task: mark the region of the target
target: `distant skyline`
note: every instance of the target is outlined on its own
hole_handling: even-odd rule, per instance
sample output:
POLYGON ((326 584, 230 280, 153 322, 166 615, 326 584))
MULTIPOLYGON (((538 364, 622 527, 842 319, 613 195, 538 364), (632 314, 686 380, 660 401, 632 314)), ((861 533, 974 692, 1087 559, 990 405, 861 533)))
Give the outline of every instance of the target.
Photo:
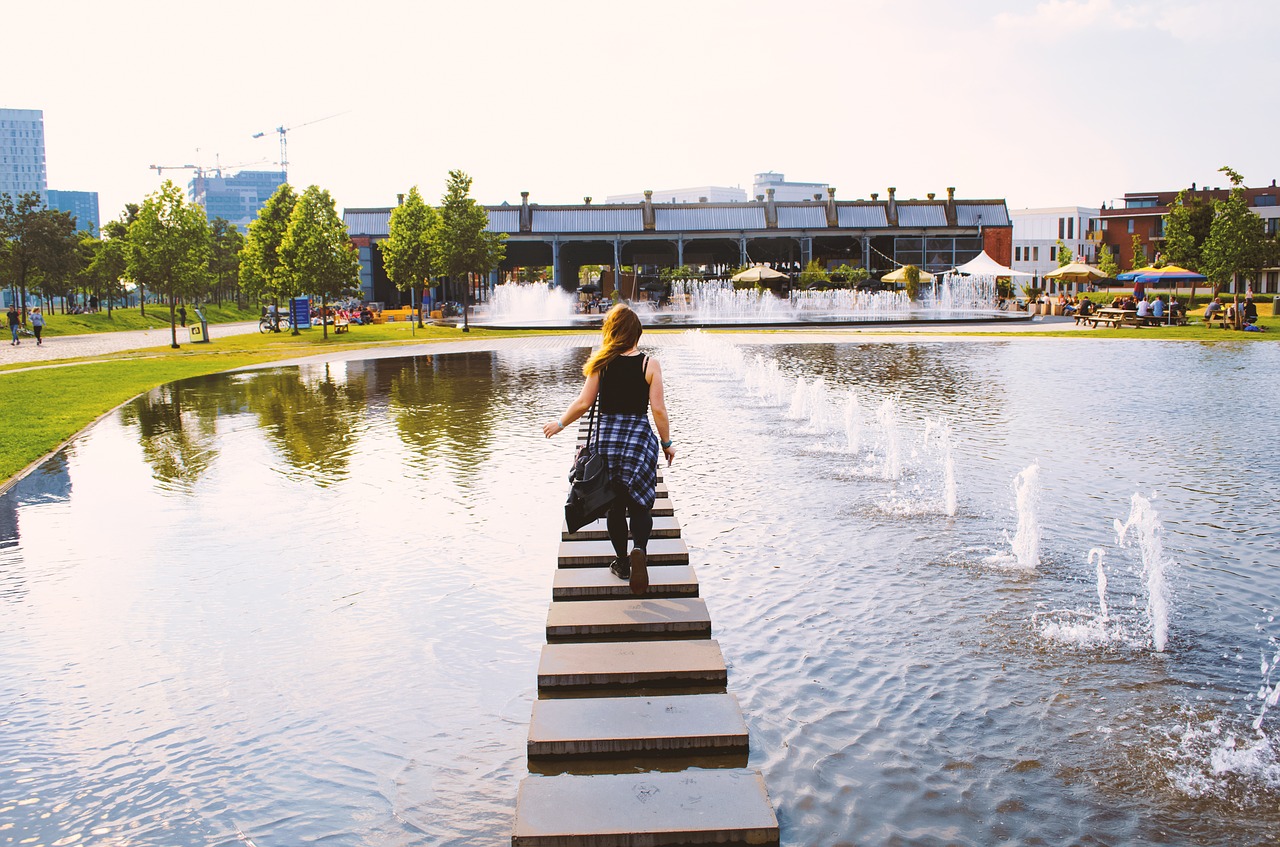
MULTIPOLYGON (((1228 183, 1216 169, 1229 164, 1256 186, 1280 177, 1273 41, 1280 9, 1272 0, 1083 0, 936 2, 917 0, 769 3, 758 0, 653 0, 643 5, 557 0, 539 4, 498 0, 478 5, 401 2, 348 3, 227 0, 215 7, 134 0, 109 5, 76 0, 58 7, 29 3, 7 10, 6 70, 0 106, 43 110, 49 188, 98 191, 104 221, 162 184, 151 164, 275 168, 279 158, 277 126, 289 126, 290 183, 327 187, 341 207, 386 206, 415 184, 428 199, 441 196, 450 168, 470 173, 478 201, 556 203, 677 186, 749 186, 755 173, 779 170, 791 180, 830 183, 840 199, 865 198, 892 185, 903 200, 955 186, 958 198, 1006 198, 1010 208, 1102 204, 1129 192, 1228 183)), ((191 171, 164 172, 185 188, 191 171)))

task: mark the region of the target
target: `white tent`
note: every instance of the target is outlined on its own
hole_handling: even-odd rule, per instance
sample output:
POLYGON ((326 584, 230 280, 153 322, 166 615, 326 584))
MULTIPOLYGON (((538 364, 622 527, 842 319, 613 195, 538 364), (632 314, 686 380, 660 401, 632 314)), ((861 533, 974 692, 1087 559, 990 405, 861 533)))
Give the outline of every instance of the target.
POLYGON ((956 267, 953 272, 963 274, 977 276, 1004 277, 1030 277, 1035 275, 1031 273, 1019 271, 1001 265, 983 251, 978 256, 966 263, 956 267))

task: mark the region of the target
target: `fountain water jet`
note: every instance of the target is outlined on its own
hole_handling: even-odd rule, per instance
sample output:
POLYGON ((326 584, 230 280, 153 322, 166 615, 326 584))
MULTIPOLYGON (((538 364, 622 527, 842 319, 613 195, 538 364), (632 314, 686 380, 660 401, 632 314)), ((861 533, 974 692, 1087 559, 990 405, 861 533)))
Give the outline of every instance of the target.
POLYGON ((1032 570, 1037 569, 1040 564, 1041 529, 1038 517, 1040 490, 1040 467, 1037 460, 1019 473, 1013 483, 1018 520, 1016 532, 1011 542, 1012 551, 1020 567, 1032 570))
POLYGON ((1118 544, 1125 546, 1130 529, 1134 530, 1142 557, 1142 575, 1147 591, 1146 613, 1151 627, 1154 648, 1158 652, 1164 652, 1168 639, 1170 600, 1166 574, 1169 563, 1164 557, 1162 544, 1163 526, 1149 500, 1136 493, 1131 497, 1131 512, 1126 522, 1122 523, 1117 519, 1114 523, 1118 544))

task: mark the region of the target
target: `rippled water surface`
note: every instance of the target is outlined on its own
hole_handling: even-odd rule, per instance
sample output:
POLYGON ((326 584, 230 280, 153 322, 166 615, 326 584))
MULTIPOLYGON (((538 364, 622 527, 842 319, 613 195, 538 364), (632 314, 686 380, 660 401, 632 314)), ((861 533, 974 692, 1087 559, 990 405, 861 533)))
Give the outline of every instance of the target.
MULTIPOLYGON (((764 770, 788 845, 961 844, 1274 844, 1280 821, 1279 709, 1256 722, 1271 684, 1280 589, 1278 348, 1274 344, 1205 345, 1063 340, 806 345, 671 335, 660 345, 680 457, 667 479, 752 734, 752 765, 764 770), (1166 650, 1154 651, 1142 550, 1116 541, 1136 493, 1155 509, 1170 593, 1166 650), (1038 460, 1039 565, 1020 566, 1011 541, 1019 524, 1012 481, 1038 460), (1109 615, 1101 614, 1094 549, 1100 550, 1109 615)), ((575 394, 584 350, 549 349, 337 363, 196 379, 155 391, 94 428, 0 499, 0 844, 289 845, 499 844, 508 842, 555 554, 570 443, 542 440, 538 426, 575 394)))

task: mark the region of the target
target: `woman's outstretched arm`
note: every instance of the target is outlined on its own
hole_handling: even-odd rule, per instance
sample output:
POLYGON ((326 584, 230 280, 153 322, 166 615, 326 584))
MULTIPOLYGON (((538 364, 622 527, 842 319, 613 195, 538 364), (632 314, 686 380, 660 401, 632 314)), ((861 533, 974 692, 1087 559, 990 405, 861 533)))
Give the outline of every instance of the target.
POLYGON ((561 431, 580 418, 591 406, 595 401, 599 388, 599 372, 587 377, 579 395, 569 406, 560 418, 547 422, 543 428, 544 436, 549 438, 561 431))
POLYGON ((657 432, 661 443, 664 455, 669 466, 674 459, 676 452, 671 440, 669 416, 665 402, 663 378, 660 363, 655 359, 650 359, 649 376, 649 402, 657 432))

